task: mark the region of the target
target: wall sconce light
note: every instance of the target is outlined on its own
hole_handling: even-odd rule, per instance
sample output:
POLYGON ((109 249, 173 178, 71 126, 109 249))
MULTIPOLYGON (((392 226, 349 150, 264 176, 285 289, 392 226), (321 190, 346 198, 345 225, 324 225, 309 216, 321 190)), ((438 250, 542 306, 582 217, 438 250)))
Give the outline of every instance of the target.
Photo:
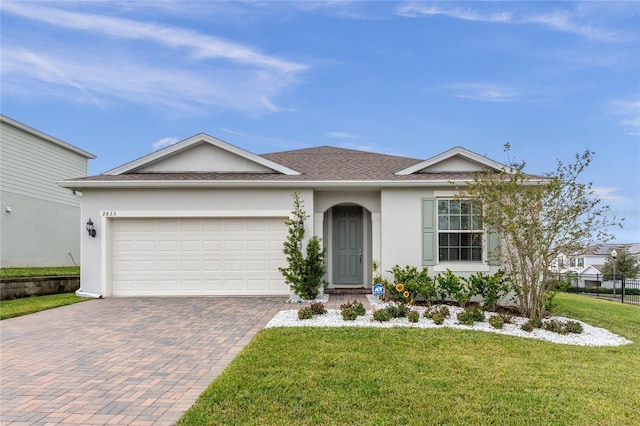
POLYGON ((90 236, 95 238, 96 234, 96 230, 95 229, 94 224, 90 218, 88 222, 86 224, 86 229, 88 233, 90 236))

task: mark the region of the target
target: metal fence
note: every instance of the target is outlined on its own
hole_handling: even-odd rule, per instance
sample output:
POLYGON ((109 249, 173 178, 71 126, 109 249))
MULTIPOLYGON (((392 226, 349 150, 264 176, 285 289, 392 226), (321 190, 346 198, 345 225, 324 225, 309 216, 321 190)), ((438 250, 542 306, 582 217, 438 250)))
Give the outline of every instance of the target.
POLYGON ((627 279, 620 275, 612 276, 613 275, 590 274, 561 274, 556 277, 559 284, 558 287, 572 293, 592 294, 596 297, 604 298, 629 304, 640 305, 640 280, 636 279, 627 279))

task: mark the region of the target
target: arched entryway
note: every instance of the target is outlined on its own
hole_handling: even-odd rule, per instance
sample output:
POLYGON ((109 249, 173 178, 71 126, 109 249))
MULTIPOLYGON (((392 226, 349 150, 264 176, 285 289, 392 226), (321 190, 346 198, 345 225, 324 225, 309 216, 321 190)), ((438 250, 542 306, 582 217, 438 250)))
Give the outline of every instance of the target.
POLYGON ((324 245, 327 249, 327 274, 326 278, 329 283, 329 288, 344 289, 371 288, 371 262, 373 257, 372 242, 373 227, 372 214, 369 210, 361 205, 353 203, 341 203, 331 207, 322 214, 322 224, 324 245))

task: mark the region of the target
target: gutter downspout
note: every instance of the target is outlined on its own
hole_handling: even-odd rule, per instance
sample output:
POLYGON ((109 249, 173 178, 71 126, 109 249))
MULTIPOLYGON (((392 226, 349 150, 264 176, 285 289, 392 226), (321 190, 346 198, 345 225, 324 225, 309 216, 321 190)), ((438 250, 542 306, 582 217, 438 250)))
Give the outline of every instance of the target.
POLYGON ((82 289, 78 289, 75 293, 77 297, 93 298, 97 299, 102 298, 102 294, 90 293, 82 291, 82 289))

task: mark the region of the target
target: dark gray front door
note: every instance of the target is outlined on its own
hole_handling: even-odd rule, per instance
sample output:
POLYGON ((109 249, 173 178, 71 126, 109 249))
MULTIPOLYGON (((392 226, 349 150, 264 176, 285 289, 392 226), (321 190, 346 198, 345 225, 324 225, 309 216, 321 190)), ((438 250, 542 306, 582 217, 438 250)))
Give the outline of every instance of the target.
POLYGON ((363 285, 363 268, 362 257, 363 233, 362 208, 357 206, 338 206, 333 208, 333 283, 339 285, 363 285))

